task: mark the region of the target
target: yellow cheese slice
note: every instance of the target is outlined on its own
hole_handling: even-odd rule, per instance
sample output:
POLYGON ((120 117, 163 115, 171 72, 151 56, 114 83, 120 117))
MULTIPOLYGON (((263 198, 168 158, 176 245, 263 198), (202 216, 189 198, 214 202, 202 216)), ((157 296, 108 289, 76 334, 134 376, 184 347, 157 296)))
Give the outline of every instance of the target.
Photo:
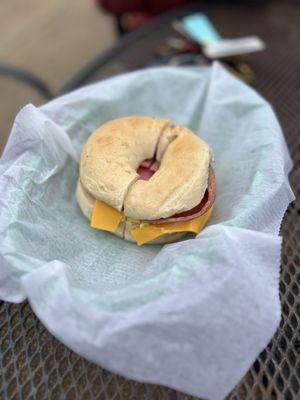
POLYGON ((162 235, 171 233, 182 232, 192 232, 198 234, 203 228, 210 216, 212 212, 213 206, 207 212, 200 216, 196 218, 186 221, 180 221, 171 223, 157 224, 150 224, 146 226, 138 227, 132 229, 131 233, 138 245, 144 244, 162 235))
POLYGON ((95 200, 94 204, 91 221, 91 227, 108 231, 112 232, 116 231, 123 217, 123 214, 107 204, 99 200, 95 200))
MULTIPOLYGON (((191 232, 196 234, 200 232, 203 228, 210 216, 212 211, 212 206, 207 212, 199 217, 186 221, 180 221, 171 223, 157 224, 145 224, 141 223, 141 225, 132 229, 131 230, 131 234, 138 245, 141 245, 151 241, 160 236, 171 233, 182 232, 191 232)), ((91 227, 111 232, 115 232, 124 216, 123 213, 118 211, 104 202, 96 200, 94 204, 91 221, 91 227)))

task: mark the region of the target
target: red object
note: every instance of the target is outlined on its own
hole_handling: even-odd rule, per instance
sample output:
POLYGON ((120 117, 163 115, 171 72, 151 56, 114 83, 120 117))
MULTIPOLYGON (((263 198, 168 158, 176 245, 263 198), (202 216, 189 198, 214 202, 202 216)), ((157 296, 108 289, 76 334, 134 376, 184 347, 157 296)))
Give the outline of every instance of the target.
POLYGON ((190 210, 180 213, 179 213, 167 218, 163 218, 156 220, 150 222, 152 223, 159 224, 190 220, 200 216, 210 209, 213 204, 215 200, 216 194, 216 187, 215 176, 212 168, 209 166, 208 186, 203 198, 199 204, 195 207, 190 210))
POLYGON ((144 160, 141 164, 139 168, 150 168, 151 164, 156 160, 153 159, 148 159, 144 160))
MULTIPOLYGON (((211 208, 215 200, 216 194, 216 187, 215 176, 212 167, 209 167, 208 186, 205 192, 204 196, 199 204, 190 210, 180 213, 174 215, 170 217, 151 221, 151 223, 159 224, 164 223, 169 223, 188 220, 193 219, 202 215, 211 208)), ((141 179, 146 181, 150 179, 160 167, 160 163, 153 159, 147 159, 142 162, 137 171, 141 179)))
POLYGON ((140 27, 150 20, 156 15, 183 4, 189 2, 189 0, 95 0, 97 4, 101 6, 102 8, 118 17, 123 30, 127 32, 140 27))
POLYGON ((96 2, 102 6, 106 10, 116 15, 121 15, 128 12, 143 12, 153 14, 158 14, 165 11, 169 9, 188 2, 187 0, 96 0, 96 2))
POLYGON ((150 168, 151 171, 155 173, 159 168, 160 167, 160 163, 159 162, 155 160, 151 165, 150 168))
POLYGON ((142 162, 137 171, 140 176, 140 179, 145 180, 149 180, 154 173, 159 169, 160 163, 157 161, 153 159, 147 159, 142 162))

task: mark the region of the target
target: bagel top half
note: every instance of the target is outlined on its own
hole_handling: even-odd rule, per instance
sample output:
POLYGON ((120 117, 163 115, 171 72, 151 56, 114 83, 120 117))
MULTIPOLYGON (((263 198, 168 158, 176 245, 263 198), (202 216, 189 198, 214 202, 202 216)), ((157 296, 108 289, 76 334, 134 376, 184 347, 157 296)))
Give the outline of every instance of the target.
POLYGON ((186 127, 178 125, 169 125, 170 120, 145 116, 131 116, 107 122, 91 134, 82 151, 80 162, 80 183, 93 199, 102 201, 119 211, 123 211, 124 215, 135 219, 151 221, 169 217, 192 209, 200 203, 208 186, 209 167, 212 160, 212 152, 209 146, 186 127), (142 180, 137 172, 138 168, 144 160, 155 159, 160 163, 159 168, 149 180, 142 180))

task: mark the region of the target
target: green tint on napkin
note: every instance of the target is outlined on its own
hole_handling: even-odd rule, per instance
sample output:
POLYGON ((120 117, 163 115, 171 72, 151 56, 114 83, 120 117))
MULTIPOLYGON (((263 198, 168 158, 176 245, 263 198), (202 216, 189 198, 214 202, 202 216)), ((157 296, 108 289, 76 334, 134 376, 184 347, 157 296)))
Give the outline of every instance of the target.
POLYGON ((287 178, 291 163, 279 125, 270 106, 257 93, 229 74, 217 63, 210 68, 176 68, 170 67, 145 70, 117 77, 76 91, 53 101, 38 109, 30 104, 21 111, 15 121, 9 142, 0 161, 0 297, 12 301, 20 301, 27 297, 40 319, 59 339, 83 356, 115 372, 142 381, 159 383, 200 397, 222 399, 238 381, 270 339, 280 320, 278 288, 280 249, 279 227, 284 213, 293 196, 287 178), (214 168, 217 180, 217 196, 213 215, 208 225, 197 238, 163 246, 153 245, 139 247, 103 231, 92 229, 76 204, 75 193, 80 152, 89 134, 101 124, 111 119, 132 114, 138 114, 170 117, 173 123, 187 125, 211 146, 215 155, 214 168))

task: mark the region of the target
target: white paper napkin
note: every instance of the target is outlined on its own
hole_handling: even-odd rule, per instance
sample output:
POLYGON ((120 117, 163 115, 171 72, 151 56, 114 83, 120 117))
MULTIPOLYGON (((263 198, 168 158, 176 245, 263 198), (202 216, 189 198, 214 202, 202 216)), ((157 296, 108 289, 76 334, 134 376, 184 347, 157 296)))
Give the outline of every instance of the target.
POLYGON ((222 399, 246 372, 259 353, 268 343, 280 322, 280 306, 278 289, 281 239, 278 235, 282 217, 293 196, 287 177, 291 163, 280 127, 269 104, 254 91, 229 74, 217 63, 210 68, 182 68, 166 67, 139 71, 92 85, 55 100, 38 109, 30 104, 21 110, 15 121, 9 141, 0 162, 0 297, 5 300, 18 302, 28 298, 33 309, 48 329, 64 343, 86 358, 124 376, 143 381, 162 384, 203 398, 222 399), (174 123, 187 125, 208 142, 214 151, 218 192, 213 215, 208 225, 197 238, 163 246, 157 245, 139 247, 105 232, 92 229, 78 208, 74 194, 78 173, 77 161, 83 144, 92 131, 107 120, 131 114, 140 114, 170 117, 174 123))

